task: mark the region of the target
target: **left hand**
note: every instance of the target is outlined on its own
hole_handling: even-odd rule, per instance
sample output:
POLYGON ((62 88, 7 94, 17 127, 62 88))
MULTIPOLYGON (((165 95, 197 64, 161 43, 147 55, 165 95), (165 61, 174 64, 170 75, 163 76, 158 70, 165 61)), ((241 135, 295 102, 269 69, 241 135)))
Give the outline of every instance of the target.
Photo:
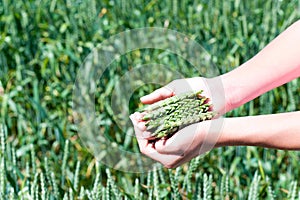
POLYGON ((150 133, 146 130, 145 121, 142 120, 143 114, 137 112, 129 116, 134 126, 135 133, 136 135, 141 153, 161 163, 168 168, 174 168, 184 163, 189 161, 193 158, 210 150, 216 145, 217 138, 205 137, 211 133, 208 134, 210 126, 212 120, 204 121, 203 122, 190 125, 182 129, 177 132, 171 137, 167 139, 161 139, 152 143, 149 139, 150 133))

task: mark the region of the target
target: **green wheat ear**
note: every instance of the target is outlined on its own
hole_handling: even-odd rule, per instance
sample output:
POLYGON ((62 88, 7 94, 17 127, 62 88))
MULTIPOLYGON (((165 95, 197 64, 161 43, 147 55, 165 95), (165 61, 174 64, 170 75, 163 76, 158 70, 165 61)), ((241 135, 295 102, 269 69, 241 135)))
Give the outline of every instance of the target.
POLYGON ((185 93, 180 95, 171 97, 153 104, 140 111, 147 112, 143 118, 144 121, 146 121, 147 130, 151 132, 153 137, 157 139, 170 136, 176 132, 180 129, 188 125, 199 122, 212 119, 216 114, 215 112, 211 111, 212 105, 208 103, 208 98, 202 95, 203 90, 199 90, 201 91, 185 93))

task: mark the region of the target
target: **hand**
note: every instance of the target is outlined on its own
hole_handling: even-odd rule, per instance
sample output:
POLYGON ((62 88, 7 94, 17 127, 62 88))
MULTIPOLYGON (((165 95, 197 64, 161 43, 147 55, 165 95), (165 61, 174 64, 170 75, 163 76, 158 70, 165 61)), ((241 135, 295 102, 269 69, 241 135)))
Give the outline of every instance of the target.
POLYGON ((135 133, 138 141, 139 147, 141 152, 147 156, 161 163, 168 168, 173 168, 187 162, 193 158, 210 150, 214 147, 218 140, 220 131, 212 129, 212 127, 219 127, 220 123, 211 126, 211 122, 219 122, 219 120, 212 120, 206 121, 199 123, 193 124, 182 129, 177 132, 171 137, 166 140, 162 139, 154 142, 149 141, 149 137, 150 133, 146 129, 145 122, 142 120, 143 114, 139 113, 135 113, 130 116, 130 118, 134 126, 135 133))
MULTIPOLYGON (((150 141, 151 137, 151 133, 146 130, 145 122, 142 119, 144 113, 136 113, 130 116, 132 121, 138 141, 141 152, 151 158, 160 162, 165 166, 169 168, 176 167, 190 160, 198 155, 202 154, 212 149, 216 143, 218 137, 215 135, 220 133, 215 131, 216 134, 208 133, 211 126, 210 125, 212 120, 199 123, 188 126, 180 130, 170 138, 166 140, 162 139, 154 142, 150 141)), ((196 91, 203 90, 203 95, 207 97, 213 106, 213 110, 219 114, 214 118, 216 118, 225 113, 229 109, 228 107, 229 103, 225 101, 225 95, 221 79, 217 77, 212 79, 198 77, 196 78, 181 79, 173 81, 164 87, 157 90, 152 93, 141 98, 142 103, 147 104, 151 104, 175 95, 191 91, 196 91)))
POLYGON ((161 88, 156 90, 148 95, 145 96, 140 99, 142 103, 147 104, 151 104, 161 100, 163 100, 169 97, 183 93, 187 92, 203 90, 203 95, 210 99, 209 103, 213 104, 213 110, 219 114, 215 118, 220 116, 227 112, 227 111, 231 110, 231 105, 228 99, 230 99, 225 97, 225 93, 221 78, 217 77, 211 79, 199 77, 194 78, 180 79, 172 81, 172 82, 161 88))

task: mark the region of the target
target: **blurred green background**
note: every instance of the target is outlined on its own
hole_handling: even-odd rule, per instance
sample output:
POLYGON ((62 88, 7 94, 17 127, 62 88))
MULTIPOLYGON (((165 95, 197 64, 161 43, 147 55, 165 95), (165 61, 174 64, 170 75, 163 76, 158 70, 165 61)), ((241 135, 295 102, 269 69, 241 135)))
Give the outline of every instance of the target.
MULTIPOLYGON (((300 199, 299 180, 300 175, 299 162, 299 152, 268 149, 252 147, 230 147, 215 149, 205 156, 194 160, 176 169, 168 170, 163 168, 146 174, 125 173, 108 168, 95 160, 79 139, 77 129, 72 111, 72 91, 77 72, 83 61, 93 48, 111 36, 126 30, 145 27, 164 27, 184 33, 202 45, 212 56, 212 63, 218 67, 220 74, 230 71, 253 56, 276 36, 300 17, 300 1, 296 0, 287 1, 257 0, 249 1, 233 0, 223 1, 217 0, 173 1, 143 0, 139 1, 51 0, 30 0, 26 1, 0 0, 0 92, 1 112, 0 199, 164 199, 300 199)), ((138 151, 135 139, 125 139, 123 132, 116 127, 108 106, 109 95, 119 77, 136 65, 156 62, 171 66, 170 68, 183 70, 186 77, 197 76, 197 72, 189 68, 186 62, 174 55, 157 50, 137 50, 123 56, 110 67, 105 77, 99 84, 97 111, 104 123, 106 135, 128 150, 138 151)), ((300 109, 299 81, 295 80, 268 93, 227 114, 229 116, 242 116, 286 112, 300 109)), ((142 88, 133 95, 130 107, 131 112, 139 106, 139 97, 154 90, 158 85, 150 85, 142 88)))

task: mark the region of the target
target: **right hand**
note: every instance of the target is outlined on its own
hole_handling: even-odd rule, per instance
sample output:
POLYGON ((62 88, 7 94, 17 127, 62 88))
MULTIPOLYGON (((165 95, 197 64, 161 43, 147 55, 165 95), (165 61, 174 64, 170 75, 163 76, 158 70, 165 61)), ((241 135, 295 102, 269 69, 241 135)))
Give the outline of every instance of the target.
POLYGON ((203 90, 202 96, 203 95, 209 98, 209 103, 213 104, 213 110, 219 114, 215 118, 219 117, 225 113, 230 110, 230 102, 226 102, 225 93, 222 83, 221 78, 218 77, 209 79, 210 78, 196 77, 195 78, 179 79, 173 81, 163 87, 158 89, 151 93, 145 96, 141 97, 141 102, 145 104, 151 104, 156 102, 179 94, 188 92, 195 91, 203 90))

